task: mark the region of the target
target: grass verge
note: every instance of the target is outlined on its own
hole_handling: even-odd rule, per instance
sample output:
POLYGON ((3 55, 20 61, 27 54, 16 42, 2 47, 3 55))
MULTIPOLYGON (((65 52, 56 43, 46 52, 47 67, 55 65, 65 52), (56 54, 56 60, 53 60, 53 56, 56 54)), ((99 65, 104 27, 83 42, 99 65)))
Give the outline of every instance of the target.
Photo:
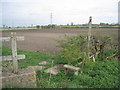
MULTIPOLYGON (((116 88, 120 87, 119 84, 119 77, 120 77, 118 65, 119 61, 113 58, 109 58, 111 59, 106 59, 103 61, 99 61, 99 60, 95 62, 90 61, 85 63, 83 66, 83 67, 82 71, 80 71, 78 76, 74 76, 73 73, 73 71, 68 71, 66 76, 63 71, 64 70, 60 70, 60 73, 57 75, 52 75, 50 80, 49 82, 50 74, 45 73, 40 71, 37 71, 37 87, 40 88, 116 88)), ((27 55, 25 56, 27 57, 23 60, 19 60, 18 65, 19 63, 19 68, 25 68, 29 66, 39 66, 39 64, 38 63, 42 61, 47 61, 48 63, 49 64, 45 66, 47 67, 51 67, 51 64, 52 60, 56 61, 61 59, 59 57, 53 56, 47 53, 39 52, 32 52, 28 51, 18 50, 18 55, 23 54, 27 55)), ((0 48, 1 50, 2 48, 2 54, 0 55, 4 56, 11 55, 11 48, 4 46, 0 48)), ((9 86, 6 88, 13 88, 15 87, 9 86)), ((55 62, 54 64, 56 64, 55 62)))

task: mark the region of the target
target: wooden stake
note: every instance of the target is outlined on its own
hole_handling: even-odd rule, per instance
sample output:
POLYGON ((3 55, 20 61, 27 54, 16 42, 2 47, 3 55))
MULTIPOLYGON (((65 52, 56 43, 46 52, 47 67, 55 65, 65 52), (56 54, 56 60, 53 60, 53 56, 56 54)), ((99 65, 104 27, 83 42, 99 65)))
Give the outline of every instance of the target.
POLYGON ((13 33, 12 31, 11 36, 11 40, 12 52, 13 64, 13 72, 16 73, 18 72, 18 66, 17 55, 17 51, 16 38, 16 33, 13 33))
MULTIPOLYGON (((51 82, 51 73, 50 73, 49 81, 48 81, 48 85, 50 85, 51 82)), ((54 60, 52 60, 52 67, 53 67, 54 60)), ((51 69, 52 70, 52 69, 51 69)), ((52 71, 51 72, 52 72, 52 71)))
POLYGON ((90 16, 88 25, 89 25, 88 38, 88 60, 90 60, 90 57, 89 59, 90 55, 90 42, 91 34, 92 22, 92 17, 90 16))

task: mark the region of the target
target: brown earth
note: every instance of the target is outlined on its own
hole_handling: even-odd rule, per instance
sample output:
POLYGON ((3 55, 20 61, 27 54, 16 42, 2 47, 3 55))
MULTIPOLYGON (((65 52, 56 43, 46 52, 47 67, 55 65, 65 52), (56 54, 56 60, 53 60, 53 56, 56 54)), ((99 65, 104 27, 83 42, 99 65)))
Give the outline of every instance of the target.
MULTIPOLYGON (((18 49, 20 49, 30 51, 37 51, 46 52, 54 54, 60 50, 60 49, 56 47, 59 44, 56 41, 56 40, 63 39, 65 34, 68 35, 76 35, 86 33, 87 35, 88 29, 89 28, 68 28, 64 29, 40 29, 36 30, 38 29, 32 30, 22 30, 6 31, 2 31, 2 37, 9 36, 10 36, 11 31, 12 32, 16 32, 17 34, 17 36, 24 36, 25 38, 25 40, 23 41, 18 41, 17 44, 18 49)), ((116 28, 93 28, 92 30, 92 34, 100 35, 107 34, 116 34, 117 36, 118 32, 118 29, 116 28)), ((4 45, 10 46, 10 42, 3 42, 3 46, 4 45)))

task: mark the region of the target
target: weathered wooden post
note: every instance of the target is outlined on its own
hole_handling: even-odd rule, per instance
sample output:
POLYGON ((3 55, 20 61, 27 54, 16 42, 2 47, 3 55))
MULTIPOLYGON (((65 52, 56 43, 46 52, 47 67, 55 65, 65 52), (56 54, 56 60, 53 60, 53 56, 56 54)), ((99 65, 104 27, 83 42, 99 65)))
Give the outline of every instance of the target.
POLYGON ((12 33, 14 32, 11 32, 11 42, 12 52, 13 64, 13 72, 16 73, 18 72, 18 67, 17 54, 17 50, 16 37, 16 32, 12 33))
POLYGON ((19 40, 17 41, 22 40, 24 40, 24 37, 22 36, 16 37, 16 31, 14 34, 12 31, 11 36, 12 37, 4 37, 0 38, 0 41, 11 41, 12 52, 12 56, 0 56, 0 60, 6 61, 7 59, 7 61, 12 60, 13 60, 13 72, 16 73, 18 72, 18 61, 16 60, 21 59, 25 59, 25 55, 17 55, 17 45, 16 41, 19 40))
POLYGON ((92 22, 92 17, 90 16, 88 24, 89 28, 88 33, 88 60, 90 60, 90 42, 91 34, 92 22))

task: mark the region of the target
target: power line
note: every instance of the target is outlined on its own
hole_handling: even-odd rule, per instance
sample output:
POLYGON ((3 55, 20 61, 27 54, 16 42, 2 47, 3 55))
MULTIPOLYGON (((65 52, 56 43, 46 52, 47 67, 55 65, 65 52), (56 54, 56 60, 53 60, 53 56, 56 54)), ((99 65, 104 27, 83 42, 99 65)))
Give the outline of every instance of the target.
POLYGON ((50 22, 52 26, 52 22, 53 16, 51 11, 50 18, 50 22))
POLYGON ((12 22, 12 28, 14 28, 14 22, 12 22))

